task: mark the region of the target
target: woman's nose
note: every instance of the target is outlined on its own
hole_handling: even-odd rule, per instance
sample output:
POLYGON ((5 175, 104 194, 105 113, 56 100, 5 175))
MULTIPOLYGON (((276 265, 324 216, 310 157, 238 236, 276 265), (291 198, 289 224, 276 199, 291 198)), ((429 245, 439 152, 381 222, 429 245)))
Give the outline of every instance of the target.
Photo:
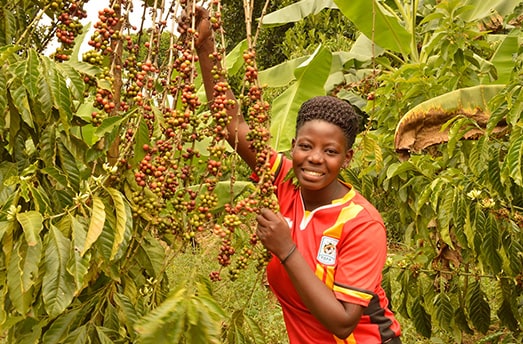
POLYGON ((312 163, 321 163, 323 156, 321 152, 317 150, 312 150, 314 151, 311 151, 308 157, 308 160, 312 163))

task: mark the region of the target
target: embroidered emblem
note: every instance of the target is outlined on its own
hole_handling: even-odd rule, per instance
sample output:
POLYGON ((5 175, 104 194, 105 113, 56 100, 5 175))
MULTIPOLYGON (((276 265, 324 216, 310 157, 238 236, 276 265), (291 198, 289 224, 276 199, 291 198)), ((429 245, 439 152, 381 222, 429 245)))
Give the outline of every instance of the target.
POLYGON ((336 246, 339 240, 329 237, 323 236, 321 240, 320 245, 318 252, 317 259, 320 263, 327 265, 334 265, 336 261, 336 246))

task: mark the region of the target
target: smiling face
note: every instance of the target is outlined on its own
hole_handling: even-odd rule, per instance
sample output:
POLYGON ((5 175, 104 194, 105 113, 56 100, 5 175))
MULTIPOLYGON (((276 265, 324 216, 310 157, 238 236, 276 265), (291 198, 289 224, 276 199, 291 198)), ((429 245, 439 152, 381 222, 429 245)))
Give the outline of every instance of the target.
POLYGON ((325 204, 332 201, 332 199, 339 198, 344 187, 337 180, 340 169, 347 166, 352 157, 353 151, 347 147, 347 140, 341 128, 328 122, 321 120, 312 120, 305 123, 301 126, 293 143, 292 151, 293 169, 301 187, 303 197, 313 199, 325 204))

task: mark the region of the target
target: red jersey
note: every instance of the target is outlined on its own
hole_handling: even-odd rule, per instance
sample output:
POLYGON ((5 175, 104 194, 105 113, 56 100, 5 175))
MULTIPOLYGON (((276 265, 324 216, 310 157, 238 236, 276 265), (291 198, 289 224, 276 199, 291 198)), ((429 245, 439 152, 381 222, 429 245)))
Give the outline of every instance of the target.
POLYGON ((290 344, 323 343, 386 343, 400 336, 400 326, 388 308, 388 300, 381 286, 382 272, 386 258, 386 231, 380 214, 366 199, 349 185, 350 190, 343 198, 309 212, 305 211, 300 192, 291 179, 286 181, 286 175, 292 167, 291 161, 279 154, 274 157, 273 168, 277 189, 276 194, 279 201, 280 211, 289 224, 293 238, 298 249, 318 278, 322 280, 333 292, 338 300, 364 306, 365 310, 358 325, 348 338, 341 340, 328 331, 309 311, 301 300, 279 259, 272 259, 266 268, 269 285, 281 304, 290 344))

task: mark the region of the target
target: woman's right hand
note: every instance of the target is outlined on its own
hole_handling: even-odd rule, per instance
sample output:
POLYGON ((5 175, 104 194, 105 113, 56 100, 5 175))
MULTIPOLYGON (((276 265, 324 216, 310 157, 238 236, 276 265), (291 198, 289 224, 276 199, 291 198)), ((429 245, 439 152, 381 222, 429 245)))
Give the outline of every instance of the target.
POLYGON ((264 207, 257 216, 256 219, 258 223, 256 234, 264 246, 281 260, 290 252, 291 248, 295 245, 292 239, 291 232, 288 223, 281 213, 273 211, 264 207))

